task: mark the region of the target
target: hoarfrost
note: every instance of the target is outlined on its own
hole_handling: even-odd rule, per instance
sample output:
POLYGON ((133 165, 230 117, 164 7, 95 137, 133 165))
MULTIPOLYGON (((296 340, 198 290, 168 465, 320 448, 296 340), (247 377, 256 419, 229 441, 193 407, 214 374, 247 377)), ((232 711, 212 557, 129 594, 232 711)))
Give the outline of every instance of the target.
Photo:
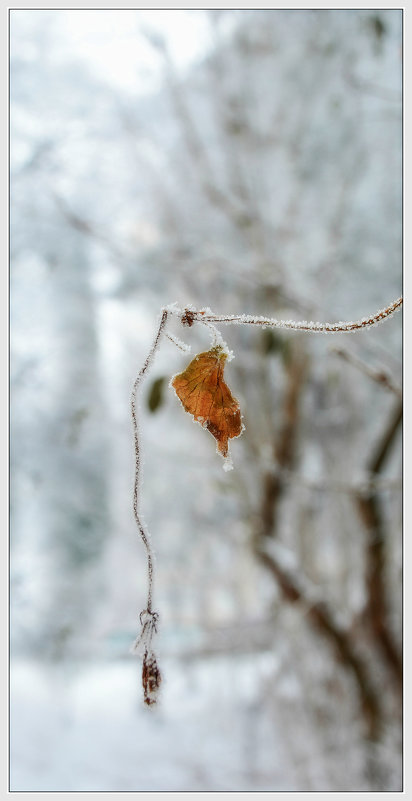
POLYGON ((188 344, 179 339, 178 337, 172 334, 168 333, 167 336, 179 349, 185 352, 190 353, 191 351, 191 345, 188 344))

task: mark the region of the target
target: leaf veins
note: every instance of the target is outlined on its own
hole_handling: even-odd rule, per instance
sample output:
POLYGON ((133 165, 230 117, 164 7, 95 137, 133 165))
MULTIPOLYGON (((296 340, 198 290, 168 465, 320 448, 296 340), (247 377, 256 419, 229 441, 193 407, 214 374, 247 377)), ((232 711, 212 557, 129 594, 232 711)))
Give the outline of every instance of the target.
POLYGON ((217 442, 217 449, 225 459, 228 455, 228 440, 237 437, 241 434, 243 428, 239 403, 233 396, 223 377, 225 363, 227 355, 221 346, 216 346, 210 350, 199 354, 194 358, 183 372, 173 377, 171 383, 185 410, 193 416, 194 420, 198 422, 214 436, 217 442))

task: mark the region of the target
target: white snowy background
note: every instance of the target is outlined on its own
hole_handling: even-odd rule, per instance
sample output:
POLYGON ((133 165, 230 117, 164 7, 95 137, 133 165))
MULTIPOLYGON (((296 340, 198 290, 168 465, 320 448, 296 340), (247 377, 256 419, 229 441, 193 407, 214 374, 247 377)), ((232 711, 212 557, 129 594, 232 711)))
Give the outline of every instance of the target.
MULTIPOLYGON (((275 334, 252 327, 221 327, 234 358, 226 367, 226 381, 240 401, 246 430, 230 447, 235 469, 225 474, 213 439, 184 413, 167 382, 189 359, 166 338, 142 389, 139 417, 145 464, 141 503, 157 555, 155 605, 161 615, 156 648, 163 678, 160 705, 150 710, 143 706, 139 658, 130 654, 146 592, 146 562, 132 514, 133 447, 129 400, 133 382, 151 344, 161 306, 175 301, 224 313, 257 313, 289 319, 354 320, 380 309, 402 293, 402 12, 390 10, 261 11, 11 10, 11 791, 401 790, 402 778, 399 676, 374 628, 369 577, 379 568, 385 591, 384 619, 397 655, 402 636, 401 435, 398 427, 376 480, 383 564, 373 567, 373 536, 359 514, 354 489, 369 479, 367 464, 384 436, 400 398, 357 366, 359 362, 401 388, 402 314, 365 333, 335 336, 275 334), (379 730, 369 730, 361 680, 324 631, 311 624, 313 596, 328 605, 338 632, 345 631, 379 702, 379 730), (258 556, 254 544, 262 534, 276 543, 272 559, 304 594, 294 603, 258 556), (354 364, 333 351, 343 348, 354 364), (272 480, 281 475, 279 497, 272 480)), ((210 346, 206 327, 182 328, 176 321, 170 329, 197 352, 210 346)))

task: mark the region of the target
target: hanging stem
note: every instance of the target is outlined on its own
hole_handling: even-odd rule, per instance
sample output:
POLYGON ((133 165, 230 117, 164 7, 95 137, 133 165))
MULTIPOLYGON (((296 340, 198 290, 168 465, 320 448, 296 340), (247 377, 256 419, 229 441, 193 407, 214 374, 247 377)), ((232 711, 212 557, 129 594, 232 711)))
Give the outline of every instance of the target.
MULTIPOLYGON (((134 437, 135 461, 135 473, 133 497, 133 508, 136 524, 147 553, 148 571, 148 589, 146 610, 143 611, 153 618, 152 602, 153 596, 153 579, 154 573, 153 569, 154 557, 148 533, 142 521, 139 511, 139 492, 141 473, 141 458, 139 442, 139 432, 136 409, 137 405, 137 392, 144 376, 151 364, 155 353, 159 345, 162 333, 166 325, 168 314, 167 310, 163 309, 161 315, 160 323, 150 350, 148 355, 134 382, 131 398, 131 409, 134 437)), ((155 619, 150 627, 150 640, 154 629, 155 619)), ((143 625, 142 636, 145 632, 145 626, 143 625)), ((135 645, 142 639, 139 637, 135 645)))

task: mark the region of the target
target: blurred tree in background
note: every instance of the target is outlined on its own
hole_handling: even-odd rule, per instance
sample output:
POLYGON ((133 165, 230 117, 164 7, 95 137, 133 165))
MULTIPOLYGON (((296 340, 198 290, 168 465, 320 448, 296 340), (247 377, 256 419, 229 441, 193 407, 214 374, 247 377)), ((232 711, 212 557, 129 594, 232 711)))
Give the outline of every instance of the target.
MULTIPOLYGON (((63 48, 65 31, 60 12, 12 12, 11 121, 12 644, 15 656, 110 659, 126 656, 146 594, 144 554, 134 529, 131 507, 133 453, 128 399, 133 380, 149 346, 161 305, 175 301, 223 312, 330 321, 356 319, 385 306, 402 292, 402 17, 400 11, 229 11, 201 12, 209 39, 204 55, 182 70, 174 61, 165 27, 147 24, 133 11, 136 41, 152 49, 161 77, 155 90, 120 92, 63 48)), ((186 417, 166 384, 189 361, 166 340, 144 388, 140 420, 146 462, 143 505, 157 552, 156 605, 160 612, 162 649, 181 665, 222 653, 228 656, 228 683, 238 655, 268 651, 276 655, 276 668, 256 688, 255 704, 244 712, 250 722, 250 781, 255 780, 252 741, 263 706, 282 733, 297 790, 393 790, 401 787, 402 593, 401 485, 401 315, 366 333, 328 337, 231 327, 222 332, 236 357, 227 367, 227 379, 242 407, 246 431, 231 446, 235 470, 224 475, 212 439, 186 417)), ((175 333, 200 351, 210 346, 204 330, 177 328, 175 333)))

